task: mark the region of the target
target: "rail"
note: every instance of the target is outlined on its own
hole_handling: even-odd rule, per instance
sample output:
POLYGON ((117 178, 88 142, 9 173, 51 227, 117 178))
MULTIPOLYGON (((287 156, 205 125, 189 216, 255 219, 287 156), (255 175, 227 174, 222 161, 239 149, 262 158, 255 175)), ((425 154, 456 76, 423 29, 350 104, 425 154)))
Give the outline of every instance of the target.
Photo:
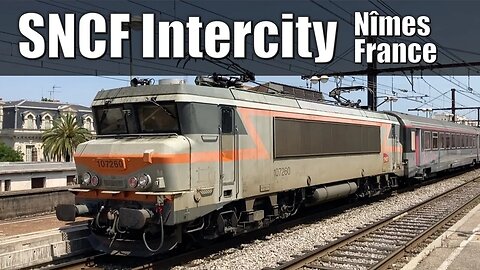
POLYGON ((445 193, 436 196, 426 201, 372 224, 361 230, 341 238, 325 246, 319 247, 290 261, 283 263, 275 269, 298 269, 302 268, 315 269, 386 269, 406 253, 437 231, 461 211, 468 207, 480 197, 480 184, 478 177, 445 193))

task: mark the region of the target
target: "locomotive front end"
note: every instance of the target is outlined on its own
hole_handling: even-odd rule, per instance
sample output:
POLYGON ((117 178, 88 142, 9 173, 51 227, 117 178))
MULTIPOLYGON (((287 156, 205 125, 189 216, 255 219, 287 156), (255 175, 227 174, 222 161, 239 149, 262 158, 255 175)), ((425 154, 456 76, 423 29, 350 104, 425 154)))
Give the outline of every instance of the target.
POLYGON ((76 194, 76 205, 57 205, 56 212, 58 219, 66 221, 74 221, 77 216, 91 216, 90 226, 92 233, 90 239, 94 249, 110 253, 122 253, 126 255, 145 256, 173 248, 181 239, 181 232, 175 221, 175 199, 191 189, 190 176, 190 144, 187 138, 181 135, 176 103, 172 101, 159 101, 143 98, 139 102, 111 101, 94 102, 93 108, 98 135, 97 139, 79 145, 75 155, 79 188, 71 190, 76 194))

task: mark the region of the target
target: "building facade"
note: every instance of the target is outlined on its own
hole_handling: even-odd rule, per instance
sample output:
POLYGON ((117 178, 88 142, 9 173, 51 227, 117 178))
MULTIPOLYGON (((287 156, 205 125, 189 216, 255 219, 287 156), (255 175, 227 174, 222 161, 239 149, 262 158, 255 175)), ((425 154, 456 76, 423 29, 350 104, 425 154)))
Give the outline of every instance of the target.
POLYGON ((31 162, 48 161, 48 157, 43 154, 42 141, 42 135, 44 131, 50 129, 53 125, 53 121, 58 118, 63 114, 71 114, 75 115, 78 125, 84 127, 91 132, 94 133, 94 125, 92 113, 90 108, 85 106, 80 105, 46 101, 34 101, 20 100, 18 101, 0 101, 0 141, 13 148, 23 153, 24 161, 31 162))
POLYGON ((45 188, 62 187, 76 184, 76 169, 74 164, 69 162, 49 162, 47 166, 41 163, 19 162, 0 162, 0 193, 3 192, 25 190, 41 188, 45 188))

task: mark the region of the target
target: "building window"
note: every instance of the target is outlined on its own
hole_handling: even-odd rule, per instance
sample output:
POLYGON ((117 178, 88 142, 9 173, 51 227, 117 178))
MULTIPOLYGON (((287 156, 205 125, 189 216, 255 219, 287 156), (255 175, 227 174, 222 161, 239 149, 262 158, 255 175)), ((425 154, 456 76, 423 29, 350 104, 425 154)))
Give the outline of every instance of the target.
POLYGON ((84 118, 84 122, 83 124, 84 128, 90 131, 94 130, 93 129, 93 121, 91 117, 88 116, 84 118))
POLYGON ((52 127, 52 117, 49 115, 47 114, 43 117, 42 122, 42 129, 51 129, 52 127))
POLYGON ((0 180, 0 187, 1 187, 0 191, 11 191, 11 180, 0 180))
POLYGON ((27 129, 36 129, 35 124, 35 119, 34 115, 30 114, 28 114, 25 118, 24 120, 25 122, 24 128, 27 129))
POLYGON ((74 175, 67 175, 67 184, 68 186, 73 185, 77 184, 76 183, 76 176, 74 175))
POLYGON ((33 157, 34 151, 33 151, 35 147, 32 145, 26 145, 25 160, 27 162, 31 162, 33 161, 33 157))
POLYGON ((37 149, 38 148, 34 147, 32 149, 32 160, 30 161, 35 162, 39 161, 38 160, 38 154, 37 149))
POLYGON ((46 178, 44 177, 33 177, 35 178, 31 178, 31 187, 32 189, 39 188, 44 188, 45 186, 45 182, 46 178))

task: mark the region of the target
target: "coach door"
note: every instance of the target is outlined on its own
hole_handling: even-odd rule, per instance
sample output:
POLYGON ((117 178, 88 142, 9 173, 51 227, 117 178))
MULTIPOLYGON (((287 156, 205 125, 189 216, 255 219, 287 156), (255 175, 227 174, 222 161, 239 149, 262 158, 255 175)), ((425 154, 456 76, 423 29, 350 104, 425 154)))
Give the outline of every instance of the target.
POLYGON ((220 175, 219 180, 219 200, 223 199, 227 200, 235 198, 237 195, 238 180, 236 176, 238 165, 237 134, 235 123, 235 108, 222 106, 220 108, 221 124, 219 128, 220 137, 219 144, 220 151, 219 160, 219 171, 220 175))
POLYGON ((399 137, 400 129, 399 125, 392 124, 392 152, 391 154, 392 162, 394 170, 397 170, 398 166, 401 161, 401 157, 402 153, 400 151, 400 146, 399 137))

